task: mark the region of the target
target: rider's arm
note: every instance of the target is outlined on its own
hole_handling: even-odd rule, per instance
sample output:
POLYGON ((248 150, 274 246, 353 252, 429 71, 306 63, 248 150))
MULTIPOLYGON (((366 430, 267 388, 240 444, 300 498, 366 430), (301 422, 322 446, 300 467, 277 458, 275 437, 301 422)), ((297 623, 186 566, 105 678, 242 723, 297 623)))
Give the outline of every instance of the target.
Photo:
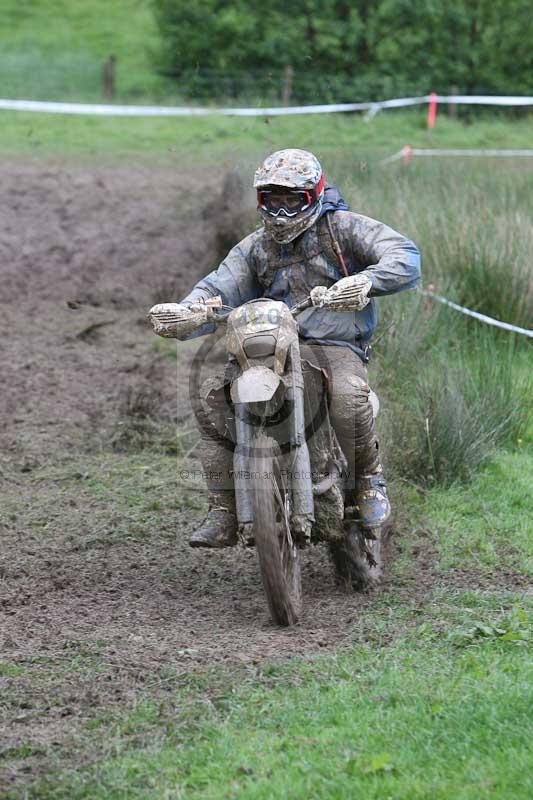
POLYGON ((383 223, 365 216, 348 212, 338 212, 334 218, 339 228, 341 242, 352 252, 352 263, 359 265, 357 271, 363 270, 372 282, 371 296, 376 296, 392 294, 415 286, 420 278, 420 252, 413 242, 383 223))
POLYGON ((217 269, 213 271, 197 283, 193 289, 181 302, 188 305, 219 295, 221 296, 223 304, 233 307, 237 307, 250 300, 257 298, 262 294, 262 290, 257 280, 256 274, 253 268, 252 249, 257 234, 251 234, 232 249, 217 269))

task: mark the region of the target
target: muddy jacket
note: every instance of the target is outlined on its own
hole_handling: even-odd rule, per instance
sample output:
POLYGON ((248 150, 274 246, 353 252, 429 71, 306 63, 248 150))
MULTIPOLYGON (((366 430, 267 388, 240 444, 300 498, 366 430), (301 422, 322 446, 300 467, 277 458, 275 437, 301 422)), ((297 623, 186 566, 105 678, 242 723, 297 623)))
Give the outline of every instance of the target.
MULTIPOLYGON (((306 298, 313 287, 321 285, 329 287, 344 276, 333 246, 326 222, 323 215, 311 228, 289 244, 277 244, 263 227, 249 235, 233 248, 218 268, 196 284, 192 291, 182 302, 188 304, 220 294, 224 304, 235 307, 260 296, 282 301, 290 307, 306 298)), ((414 286, 420 277, 420 255, 415 244, 383 223, 347 210, 329 211, 334 234, 340 246, 349 274, 364 272, 372 281, 371 298, 391 294, 414 286)), ((298 317, 300 336, 321 343, 347 346, 361 354, 365 350, 377 324, 375 301, 371 302, 360 312, 334 312, 316 308, 305 311, 298 317)), ((205 326, 192 334, 196 336, 210 332, 211 326, 205 326)))

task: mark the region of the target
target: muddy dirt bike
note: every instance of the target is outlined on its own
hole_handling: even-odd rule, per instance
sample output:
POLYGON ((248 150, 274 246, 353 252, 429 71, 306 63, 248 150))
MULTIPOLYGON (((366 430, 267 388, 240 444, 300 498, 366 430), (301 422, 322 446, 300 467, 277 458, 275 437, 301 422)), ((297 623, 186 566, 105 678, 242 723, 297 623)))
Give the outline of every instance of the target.
POLYGON ((229 310, 217 305, 218 298, 209 302, 207 320, 226 329, 225 346, 230 358, 223 385, 210 392, 204 400, 214 408, 220 406, 220 393, 224 395, 226 423, 234 444, 233 467, 239 539, 245 545, 256 544, 263 585, 273 620, 284 627, 298 621, 301 611, 301 583, 299 550, 312 543, 327 542, 338 578, 355 589, 363 589, 378 581, 381 573, 381 540, 364 531, 357 523, 354 510, 344 507, 346 462, 328 417, 327 362, 322 369, 301 358, 296 316, 314 304, 310 297, 291 309, 285 303, 267 299, 253 300, 238 308, 229 310))

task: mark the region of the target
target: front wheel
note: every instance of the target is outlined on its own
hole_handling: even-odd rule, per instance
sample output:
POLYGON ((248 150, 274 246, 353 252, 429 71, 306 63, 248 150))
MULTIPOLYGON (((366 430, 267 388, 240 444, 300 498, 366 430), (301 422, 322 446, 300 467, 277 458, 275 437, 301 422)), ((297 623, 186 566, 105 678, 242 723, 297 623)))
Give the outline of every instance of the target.
POLYGON ((290 526, 290 492, 281 470, 281 456, 277 442, 273 439, 261 433, 254 438, 251 465, 251 475, 253 486, 254 520, 254 535, 263 585, 272 617, 274 622, 284 627, 294 624, 298 621, 301 611, 301 579, 298 549, 291 535, 290 526))

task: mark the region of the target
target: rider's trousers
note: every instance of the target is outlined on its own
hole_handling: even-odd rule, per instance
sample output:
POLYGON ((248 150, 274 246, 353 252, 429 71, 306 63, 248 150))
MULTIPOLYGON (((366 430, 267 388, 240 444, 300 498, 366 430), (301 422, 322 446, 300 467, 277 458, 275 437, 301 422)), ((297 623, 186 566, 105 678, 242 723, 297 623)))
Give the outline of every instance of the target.
MULTIPOLYGON (((347 461, 347 492, 353 491, 357 478, 374 473, 380 464, 373 406, 371 402, 366 367, 361 358, 349 348, 345 346, 308 344, 300 343, 304 378, 307 371, 317 366, 326 375, 325 388, 326 398, 310 397, 307 406, 316 409, 316 418, 319 422, 324 419, 320 414, 321 400, 324 399, 328 409, 330 420, 347 461)), ((233 449, 231 439, 225 430, 225 415, 222 401, 220 407, 206 411, 201 421, 202 436, 197 452, 202 464, 204 477, 206 481, 212 506, 233 507, 233 482, 231 473, 233 465, 233 449)), ((209 379, 209 385, 224 384, 220 367, 217 375, 209 379)), ((312 424, 307 427, 308 436, 312 436, 312 424)), ((316 381, 313 390, 316 394, 316 381)))

